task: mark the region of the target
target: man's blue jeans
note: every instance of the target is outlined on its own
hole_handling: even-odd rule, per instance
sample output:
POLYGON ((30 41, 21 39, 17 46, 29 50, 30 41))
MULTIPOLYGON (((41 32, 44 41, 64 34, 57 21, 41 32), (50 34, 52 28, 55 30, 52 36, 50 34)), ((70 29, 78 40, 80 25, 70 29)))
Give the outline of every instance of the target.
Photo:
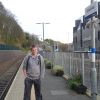
POLYGON ((24 85, 25 83, 24 94, 24 99, 22 100, 31 100, 31 94, 32 84, 34 84, 35 94, 36 100, 42 100, 41 89, 41 84, 40 79, 30 80, 32 79, 26 78, 25 77, 24 85))

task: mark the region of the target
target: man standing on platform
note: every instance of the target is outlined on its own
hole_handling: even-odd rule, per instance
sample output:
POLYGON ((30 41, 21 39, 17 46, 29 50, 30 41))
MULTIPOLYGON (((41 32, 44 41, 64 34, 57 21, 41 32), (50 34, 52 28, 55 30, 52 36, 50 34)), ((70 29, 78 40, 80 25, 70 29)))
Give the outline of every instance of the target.
POLYGON ((24 92, 24 96, 23 100, 31 100, 30 97, 31 99, 31 94, 32 84, 34 84, 35 94, 36 100, 42 100, 41 85, 41 79, 44 78, 45 70, 45 66, 43 57, 39 54, 38 53, 38 49, 36 45, 32 45, 31 49, 31 53, 27 55, 24 59, 23 64, 23 71, 25 78, 24 84, 25 84, 24 92))

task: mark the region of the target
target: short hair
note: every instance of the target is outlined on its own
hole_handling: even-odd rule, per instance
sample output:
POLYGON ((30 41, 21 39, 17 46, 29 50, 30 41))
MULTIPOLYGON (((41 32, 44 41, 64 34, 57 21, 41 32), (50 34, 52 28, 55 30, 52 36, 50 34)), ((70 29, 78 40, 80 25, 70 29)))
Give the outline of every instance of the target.
POLYGON ((34 43, 31 47, 31 48, 35 48, 36 46, 34 43))
POLYGON ((33 45, 32 43, 31 49, 31 51, 33 47, 34 48, 38 46, 34 44, 33 45))

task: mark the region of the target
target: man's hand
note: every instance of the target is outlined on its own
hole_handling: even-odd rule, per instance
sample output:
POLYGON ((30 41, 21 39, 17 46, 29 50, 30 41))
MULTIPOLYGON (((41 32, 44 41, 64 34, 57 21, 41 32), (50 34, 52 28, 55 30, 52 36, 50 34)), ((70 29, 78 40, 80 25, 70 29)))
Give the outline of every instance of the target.
POLYGON ((24 68, 23 71, 25 78, 27 77, 26 70, 24 68))

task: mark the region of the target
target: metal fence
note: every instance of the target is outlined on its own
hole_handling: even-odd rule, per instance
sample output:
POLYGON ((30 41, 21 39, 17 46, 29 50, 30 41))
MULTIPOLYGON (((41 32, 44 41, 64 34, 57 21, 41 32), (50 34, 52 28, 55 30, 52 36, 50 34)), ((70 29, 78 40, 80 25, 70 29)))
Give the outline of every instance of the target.
POLYGON ((12 45, 0 44, 0 50, 19 50, 19 48, 15 46, 12 45))
MULTIPOLYGON (((82 76, 83 80, 83 84, 89 88, 87 89, 91 89, 90 77, 91 63, 91 54, 87 53, 77 53, 69 52, 65 53, 59 52, 47 52, 49 53, 45 53, 45 57, 49 59, 53 64, 54 65, 61 65, 64 69, 64 73, 70 77, 72 77, 77 74, 80 73, 82 76)), ((100 95, 100 54, 96 54, 96 61, 97 77, 97 86, 98 92, 100 95)))

